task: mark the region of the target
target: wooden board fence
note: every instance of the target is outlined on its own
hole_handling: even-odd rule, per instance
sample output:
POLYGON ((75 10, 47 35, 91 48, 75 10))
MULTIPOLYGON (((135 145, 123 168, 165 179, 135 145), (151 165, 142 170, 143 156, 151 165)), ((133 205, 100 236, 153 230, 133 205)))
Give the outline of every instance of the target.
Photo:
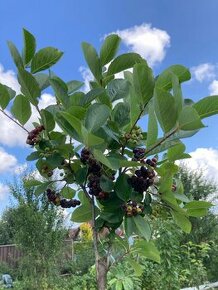
MULTIPOLYGON (((10 265, 11 266, 16 266, 19 260, 22 256, 22 252, 19 250, 15 244, 12 244, 8 245, 0 245, 0 263, 6 263, 10 265)), ((73 257, 73 241, 71 240, 65 240, 64 243, 64 255, 67 260, 72 259, 73 257)))

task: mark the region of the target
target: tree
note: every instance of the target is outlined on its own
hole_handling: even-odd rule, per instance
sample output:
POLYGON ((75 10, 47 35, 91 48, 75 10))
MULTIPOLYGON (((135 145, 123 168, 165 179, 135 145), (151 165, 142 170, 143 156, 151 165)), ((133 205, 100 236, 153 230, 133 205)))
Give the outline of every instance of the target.
POLYGON ((83 84, 76 80, 65 82, 49 69, 64 55, 61 51, 50 46, 36 51, 36 41, 34 36, 24 28, 24 44, 22 56, 12 42, 8 43, 11 54, 18 71, 18 80, 21 86, 21 94, 17 94, 5 85, 0 85, 0 100, 1 112, 27 132, 27 143, 35 149, 26 160, 36 160, 36 168, 43 177, 50 178, 55 170, 64 170, 60 174, 63 187, 58 193, 49 187, 57 180, 42 182, 35 180, 28 180, 27 185, 34 186, 37 194, 47 191, 47 197, 54 204, 64 208, 77 207, 72 214, 72 220, 76 222, 84 222, 92 220, 93 234, 93 245, 95 254, 98 289, 105 289, 107 273, 110 265, 109 261, 111 245, 116 238, 115 229, 123 225, 126 238, 135 234, 148 241, 134 244, 129 251, 136 250, 150 258, 158 260, 158 252, 151 240, 151 229, 146 216, 152 211, 152 203, 158 201, 163 209, 168 210, 181 228, 188 233, 192 229, 188 216, 205 215, 211 203, 204 201, 188 201, 183 193, 181 183, 173 177, 179 169, 174 160, 189 158, 181 139, 194 135, 204 126, 201 119, 218 113, 218 96, 207 97, 196 103, 182 98, 181 83, 187 81, 192 77, 186 67, 179 65, 172 65, 155 78, 152 70, 140 55, 132 52, 116 56, 121 39, 115 34, 106 37, 99 54, 91 44, 83 42, 82 49, 87 63, 94 78, 90 83, 90 92, 79 91, 83 84), (56 99, 56 104, 40 109, 38 105, 41 94, 48 86, 53 89, 56 99), (30 132, 24 127, 32 113, 32 106, 39 112, 39 120, 33 124, 35 128, 30 132), (106 227, 109 235, 100 243, 98 232, 106 227), (140 120, 147 121, 147 131, 145 132, 137 125, 140 120), (11 103, 11 116, 4 110, 11 103), (167 152, 160 161, 157 155, 162 152, 167 152), (117 78, 117 73, 125 72, 123 78, 117 78), (163 136, 159 138, 159 128, 161 128, 163 136), (41 72, 48 69, 48 73, 41 72), (56 130, 55 124, 60 127, 56 130), (79 199, 73 199, 75 195, 79 199))
POLYGON ((66 231, 63 226, 63 213, 53 205, 49 203, 46 197, 42 195, 35 195, 34 189, 25 187, 26 176, 24 179, 18 180, 11 184, 10 185, 10 193, 15 204, 13 207, 6 209, 2 216, 1 225, 5 226, 1 233, 2 243, 10 242, 16 244, 22 253, 22 257, 19 262, 20 276, 30 279, 31 277, 34 281, 33 285, 31 285, 31 289, 37 289, 41 288, 39 283, 41 278, 49 274, 54 274, 58 267, 57 265, 64 253, 63 249, 64 239, 66 235, 66 231))
POLYGON ((0 221, 0 244, 2 245, 13 244, 14 242, 14 228, 15 218, 16 220, 15 212, 13 208, 7 208, 2 214, 0 221))

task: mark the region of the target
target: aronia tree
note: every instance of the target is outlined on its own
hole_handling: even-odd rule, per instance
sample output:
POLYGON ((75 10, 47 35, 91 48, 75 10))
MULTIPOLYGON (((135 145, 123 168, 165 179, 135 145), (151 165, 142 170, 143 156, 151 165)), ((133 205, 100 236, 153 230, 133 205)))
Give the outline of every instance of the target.
POLYGON ((93 248, 95 253, 97 285, 99 290, 105 289, 107 273, 111 265, 115 265, 127 252, 130 256, 130 266, 138 267, 135 257, 140 254, 159 262, 159 253, 151 239, 152 231, 148 219, 153 203, 158 203, 162 210, 167 212, 186 233, 191 231, 190 216, 198 217, 206 215, 211 203, 204 201, 192 201, 184 194, 182 183, 174 177, 178 170, 175 160, 190 158, 181 139, 193 136, 203 127, 202 119, 218 113, 218 96, 209 96, 195 103, 191 99, 183 99, 181 84, 191 78, 190 72, 186 67, 179 65, 170 66, 156 77, 145 60, 139 54, 131 52, 116 56, 121 39, 115 34, 106 37, 99 52, 89 43, 83 42, 82 48, 86 62, 93 75, 89 92, 80 91, 84 83, 74 80, 65 82, 51 70, 52 66, 59 61, 63 54, 59 49, 47 47, 36 51, 36 41, 33 34, 23 29, 24 43, 22 55, 12 42, 7 42, 17 70, 18 81, 22 91, 17 96, 14 90, 0 83, 0 111, 27 132, 27 142, 34 150, 26 159, 30 161, 35 160, 38 172, 47 180, 46 182, 30 179, 26 180, 26 186, 35 187, 35 194, 47 194, 48 200, 58 206, 65 208, 75 208, 72 212, 72 220, 79 223, 91 221, 93 233, 93 248), (49 86, 53 91, 57 102, 41 110, 38 105, 41 95, 49 86), (32 114, 33 106, 39 113, 39 121, 32 124, 32 130, 28 131, 25 126, 32 114), (114 245, 123 247, 122 254, 116 261, 110 259, 114 245), (63 187, 57 192, 52 189, 52 184, 62 181, 63 187), (115 233, 116 228, 123 228, 123 238, 119 238, 115 233), (60 170, 58 178, 51 178, 56 169, 60 170), (134 243, 128 244, 127 239, 130 235, 134 237, 134 243), (141 119, 144 123, 145 132, 138 124, 141 119), (98 235, 103 230, 107 229, 106 235, 98 235), (116 76, 122 72, 124 77, 116 76))

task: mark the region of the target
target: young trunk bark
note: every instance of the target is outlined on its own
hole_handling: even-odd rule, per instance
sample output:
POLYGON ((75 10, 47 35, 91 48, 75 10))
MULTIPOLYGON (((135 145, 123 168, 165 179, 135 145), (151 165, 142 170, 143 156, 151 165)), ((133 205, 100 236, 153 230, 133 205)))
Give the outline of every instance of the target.
POLYGON ((108 270, 107 263, 107 258, 105 257, 100 257, 102 258, 98 258, 97 262, 96 260, 96 265, 97 281, 98 290, 104 290, 106 289, 107 279, 107 274, 108 270))
POLYGON ((92 214, 92 225, 93 241, 93 245, 95 256, 96 274, 96 278, 98 290, 106 290, 107 279, 108 265, 107 256, 105 256, 101 257, 98 250, 98 233, 96 227, 96 223, 95 218, 96 220, 95 203, 94 196, 90 197, 85 187, 83 186, 81 186, 90 203, 92 214))

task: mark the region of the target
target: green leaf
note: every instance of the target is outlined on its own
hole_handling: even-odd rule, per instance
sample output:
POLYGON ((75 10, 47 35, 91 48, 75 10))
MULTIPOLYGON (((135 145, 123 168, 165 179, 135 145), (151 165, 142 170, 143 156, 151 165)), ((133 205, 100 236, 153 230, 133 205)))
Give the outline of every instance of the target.
POLYGON ((114 59, 109 66, 108 70, 107 75, 112 75, 120 72, 133 67, 136 63, 139 63, 144 61, 140 55, 136 53, 125 53, 127 54, 123 54, 114 59))
POLYGON ((35 195, 38 195, 46 191, 46 190, 51 183, 51 181, 47 181, 49 182, 46 182, 36 187, 34 194, 35 192, 35 195))
POLYGON ((85 105, 89 104, 94 100, 100 96, 105 93, 105 89, 101 88, 96 88, 91 90, 85 95, 84 96, 80 102, 80 104, 84 106, 85 105))
POLYGON ((62 56, 63 54, 64 53, 59 50, 53 47, 47 47, 38 51, 34 56, 31 63, 31 73, 35 73, 49 68, 56 63, 62 56))
POLYGON ((110 162, 109 158, 106 157, 100 150, 94 149, 93 152, 94 157, 103 164, 107 166, 109 168, 113 170, 115 169, 111 162, 110 162))
POLYGON ((126 236, 129 237, 134 233, 135 229, 135 223, 132 217, 125 217, 124 221, 124 225, 126 236))
POLYGON ((84 85, 84 83, 76 80, 72 80, 72 81, 67 82, 68 94, 72 94, 73 93, 79 89, 84 85))
POLYGON ((48 132, 52 131, 55 127, 55 123, 53 115, 48 111, 43 109, 42 108, 41 113, 42 121, 45 128, 47 132, 48 132))
POLYGON ((141 276, 143 272, 143 266, 142 266, 131 257, 128 257, 127 261, 130 263, 128 263, 131 268, 132 266, 132 268, 134 271, 136 276, 141 276))
POLYGON ((75 178, 77 183, 79 184, 83 184, 85 181, 87 177, 88 170, 87 167, 82 167, 78 169, 75 174, 75 178))
POLYGON ((147 240, 150 240, 151 236, 151 230, 150 225, 142 216, 138 215, 131 218, 134 220, 134 221, 137 231, 138 234, 143 237, 147 240))
POLYGON ((49 76, 47 74, 41 73, 37 73, 39 74, 34 75, 34 77, 36 80, 41 90, 43 90, 48 87, 49 87, 50 83, 49 80, 49 76))
MULTIPOLYGON (((149 150, 149 155, 146 154, 146 156, 154 155, 161 152, 165 151, 170 148, 180 143, 180 141, 176 140, 167 140, 165 141, 160 145, 154 149, 150 151, 151 148, 147 148, 148 152, 149 150)), ((157 141, 157 142, 162 141, 160 140, 164 138, 159 138, 157 141)))
POLYGON ((183 105, 183 100, 181 86, 179 82, 179 78, 174 74, 172 74, 172 81, 173 91, 173 95, 175 99, 175 105, 177 110, 177 114, 179 115, 182 109, 183 105))
POLYGON ((79 120, 83 120, 85 116, 86 110, 84 107, 80 106, 72 106, 66 111, 75 117, 79 120))
POLYGON ((112 180, 106 176, 105 175, 101 175, 100 181, 100 185, 101 189, 105 192, 111 192, 113 190, 114 186, 114 184, 112 180))
POLYGON ((162 193, 161 198, 165 200, 169 196, 170 200, 172 197, 172 203, 174 200, 176 205, 177 204, 175 199, 173 195, 171 193, 171 189, 173 181, 173 176, 177 173, 178 169, 178 166, 173 163, 169 162, 165 162, 158 168, 157 169, 158 174, 161 176, 159 190, 160 193, 162 193), (168 195, 166 196, 162 194, 167 193, 168 195))
POLYGON ((29 63, 32 59, 35 53, 36 46, 36 42, 35 38, 30 32, 25 29, 23 29, 24 46, 23 51, 23 59, 24 65, 30 64, 29 63))
POLYGON ((90 131, 93 132, 97 130, 103 126, 107 121, 107 120, 110 115, 110 108, 105 105, 96 103, 90 106, 86 113, 85 123, 85 127, 90 131))
POLYGON ((82 132, 81 134, 81 121, 69 113, 67 112, 60 112, 59 115, 63 116, 75 130, 81 137, 82 132))
POLYGON ((171 211, 172 216, 176 223, 184 232, 189 233, 190 233, 192 225, 191 224, 191 223, 188 218, 184 215, 175 211, 171 211))
POLYGON ((199 115, 201 119, 214 115, 218 113, 218 96, 210 96, 202 99, 193 105, 193 107, 197 112, 199 115))
POLYGON ((191 75, 189 71, 186 67, 179 65, 172 65, 167 69, 162 72, 158 77, 156 81, 155 86, 161 88, 165 90, 168 90, 172 88, 173 87, 172 82, 172 76, 173 74, 177 76, 179 81, 179 83, 186 81, 188 81, 191 77, 191 75))
POLYGON ((19 82, 21 86, 21 91, 29 100, 33 105, 37 105, 38 104, 38 100, 37 100, 40 96, 41 92, 38 84, 36 80, 32 75, 32 74, 23 69, 20 68, 19 70, 18 77, 19 82))
POLYGON ((175 105, 175 100, 173 96, 170 93, 159 88, 155 88, 154 95, 155 93, 154 102, 155 112, 161 127, 165 133, 169 132, 176 124, 177 118, 178 117, 177 112, 175 105))
POLYGON ((82 92, 75 92, 75 93, 69 96, 70 105, 76 106, 81 105, 85 97, 85 94, 82 92))
POLYGON ((202 217, 207 215, 208 213, 208 209, 206 208, 201 208, 197 209, 187 209, 187 212, 188 216, 197 217, 202 217))
POLYGON ((129 176, 125 174, 121 174, 117 179, 115 185, 115 191, 118 197, 123 200, 126 201, 128 201, 130 198, 130 194, 131 196, 132 189, 128 182, 128 180, 129 176))
POLYGON ((121 40, 121 39, 118 35, 114 34, 108 35, 105 39, 100 51, 100 57, 101 65, 103 66, 110 62, 115 56, 118 50, 121 40))
POLYGON ((40 158, 40 152, 39 151, 35 151, 33 152, 29 155, 25 158, 27 159, 25 160, 30 161, 36 160, 40 158))
MULTIPOLYGON (((119 211, 117 210, 104 207, 104 211, 101 212, 100 217, 101 218, 108 222, 108 223, 113 224, 121 224, 123 220, 123 213, 120 209, 119 211)), ((117 226, 116 227, 117 229, 117 226)))
POLYGON ((142 99, 143 103, 143 104, 147 104, 150 99, 151 99, 153 95, 154 85, 154 79, 152 71, 148 66, 146 63, 138 63, 134 65, 133 72, 133 81, 136 94, 142 99))
POLYGON ((112 112, 112 120, 121 128, 128 124, 130 121, 130 108, 128 103, 117 103, 112 112))
POLYGON ((158 263, 160 263, 160 254, 154 243, 152 241, 138 240, 137 242, 136 240, 134 247, 136 250, 136 251, 138 254, 143 256, 158 263))
POLYGON ((87 203, 76 208, 73 212, 71 216, 71 220, 74 222, 82 223, 83 222, 87 222, 91 220, 92 218, 91 204, 87 203))
POLYGON ((2 84, 0 84, 0 105, 3 110, 6 108, 10 101, 10 95, 6 86, 2 84))
POLYGON ((95 49, 91 44, 84 42, 82 44, 83 53, 87 63, 92 73, 98 82, 99 81, 102 79, 102 70, 100 60, 98 55, 95 49))
POLYGON ((53 89, 58 100, 67 108, 68 108, 69 104, 69 99, 67 91, 68 90, 66 85, 60 78, 56 77, 49 80, 49 81, 53 89))
POLYGON ((15 118, 23 125, 28 121, 31 116, 31 108, 29 100, 24 96, 22 95, 17 95, 15 99, 11 108, 11 111, 15 118))
POLYGON ((15 64, 17 68, 21 68, 19 67, 23 68, 23 63, 22 58, 19 52, 16 47, 12 42, 8 41, 8 46, 12 57, 15 64))
POLYGON ((42 182, 38 180, 32 179, 24 179, 24 186, 27 188, 29 188, 37 186, 42 185, 42 182))
POLYGON ((210 202, 204 201, 192 201, 188 203, 184 206, 184 208, 189 209, 208 209, 214 205, 210 202))
POLYGON ((82 130, 81 130, 83 141, 83 142, 87 147, 91 147, 101 144, 105 142, 104 139, 101 138, 91 133, 83 126, 82 125, 82 130))
POLYGON ((69 186, 65 186, 65 187, 61 189, 60 194, 61 196, 65 198, 70 199, 74 198, 74 197, 76 193, 76 191, 70 187, 69 186))
POLYGON ((119 99, 123 98, 124 99, 126 98, 129 92, 130 87, 130 83, 127 80, 123 79, 114 79, 108 83, 106 91, 107 91, 107 94, 112 102, 119 99))
POLYGON ((154 108, 153 104, 149 104, 148 115, 148 123, 147 138, 146 142, 147 148, 151 147, 157 141, 158 133, 158 125, 156 117, 154 110, 154 108))
POLYGON ((180 159, 180 156, 182 156, 184 152, 186 147, 185 146, 183 143, 180 143, 174 146, 169 149, 168 150, 167 156, 168 156, 169 161, 174 161, 180 159))
POLYGON ((197 112, 193 107, 189 106, 185 106, 181 112, 179 116, 179 126, 181 130, 194 130, 199 129, 204 127, 203 123, 201 121, 200 117, 197 112))

